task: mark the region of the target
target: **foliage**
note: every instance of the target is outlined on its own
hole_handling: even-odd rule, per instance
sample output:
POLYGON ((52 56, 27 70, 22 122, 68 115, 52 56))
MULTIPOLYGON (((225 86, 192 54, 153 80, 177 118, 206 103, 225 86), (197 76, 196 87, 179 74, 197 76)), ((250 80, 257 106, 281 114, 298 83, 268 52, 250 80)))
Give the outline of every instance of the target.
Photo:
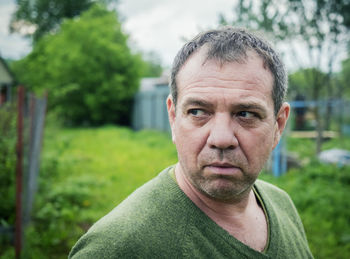
POLYGON ((111 123, 128 124, 130 119, 130 113, 133 95, 137 90, 141 72, 141 60, 139 56, 132 54, 127 45, 127 36, 121 31, 121 25, 117 19, 115 12, 109 11, 99 5, 95 5, 82 14, 80 18, 67 20, 62 24, 61 29, 57 34, 49 35, 43 38, 34 46, 34 50, 25 58, 11 65, 19 81, 36 91, 49 90, 49 108, 54 108, 67 124, 80 125, 84 124, 97 125, 105 123, 111 123))
MULTIPOLYGON (((15 106, 11 104, 6 104, 0 107, 0 177, 0 196, 1 200, 0 205, 0 227, 6 227, 13 226, 15 221, 15 179, 16 157, 15 146, 16 148, 16 115, 15 106)), ((3 236, 0 236, 0 246, 2 241, 3 236)))
POLYGON ((64 184, 66 181, 66 177, 75 178, 92 177, 97 185, 98 183, 98 188, 93 188, 93 196, 89 201, 93 209, 84 212, 84 221, 94 221, 104 215, 125 198, 138 186, 142 185, 145 181, 153 177, 165 167, 171 164, 175 163, 177 155, 175 148, 169 140, 168 135, 150 131, 146 131, 134 132, 127 128, 116 127, 112 126, 107 126, 100 128, 95 128, 85 129, 81 128, 69 129, 64 129, 52 134, 55 138, 46 137, 45 150, 44 152, 51 157, 57 157, 55 149, 62 150, 57 161, 59 165, 58 170, 64 184), (150 161, 157 161, 157 163, 150 163, 150 161))
POLYGON ((342 69, 339 75, 338 74, 339 82, 338 81, 340 89, 341 88, 340 92, 345 94, 348 97, 350 97, 350 90, 348 86, 348 85, 350 81, 350 58, 346 58, 348 59, 343 60, 342 65, 342 69))
POLYGON ((317 78, 319 81, 318 85, 320 86, 321 96, 326 96, 325 90, 322 83, 323 82, 327 80, 327 75, 321 71, 320 71, 315 68, 309 68, 307 69, 302 69, 295 72, 289 75, 289 90, 290 88, 289 94, 291 95, 302 94, 308 98, 306 99, 313 100, 313 96, 312 89, 310 89, 310 84, 314 83, 313 82, 311 82, 317 78))
POLYGON ((301 169, 294 169, 288 172, 288 174, 280 178, 264 177, 264 178, 286 190, 291 196, 302 218, 310 246, 315 258, 346 258, 346 255, 350 255, 350 228, 347 222, 350 217, 350 211, 346 209, 350 206, 350 201, 346 198, 350 185, 350 180, 349 167, 338 168, 333 165, 324 165, 314 161, 301 169))
MULTIPOLYGON (((346 0, 345 1, 333 0, 317 0, 317 7, 318 5, 321 13, 321 10, 327 10, 327 14, 325 15, 336 17, 334 16, 341 17, 343 21, 342 22, 345 27, 350 28, 350 15, 349 17, 350 9, 350 2, 346 0)), ((332 25, 336 26, 338 21, 332 25)))
POLYGON ((286 0, 280 1, 272 0, 254 1, 252 0, 248 1, 240 0, 238 4, 233 8, 234 12, 233 18, 229 20, 221 14, 220 19, 220 24, 233 24, 237 26, 242 26, 257 30, 263 31, 273 40, 278 40, 277 45, 283 42, 288 44, 288 51, 293 57, 293 62, 301 68, 309 68, 299 71, 305 71, 308 78, 308 84, 315 100, 318 100, 318 89, 329 84, 330 75, 332 74, 334 62, 337 56, 341 53, 340 49, 344 49, 349 41, 350 27, 346 21, 350 18, 342 11, 350 8, 350 4, 344 1, 335 1, 315 0, 307 2, 298 0, 286 0), (328 75, 320 81, 319 74, 323 68, 322 64, 327 64, 328 75), (304 51, 299 51, 302 47, 304 51))
MULTIPOLYGON (((48 255, 60 255, 63 251, 67 253, 74 243, 75 234, 83 235, 84 231, 81 227, 85 225, 80 220, 83 218, 82 213, 89 205, 88 201, 91 196, 90 189, 96 185, 95 180, 87 177, 80 179, 72 179, 63 185, 54 185, 51 180, 50 184, 43 182, 43 177, 41 177, 40 186, 40 190, 37 196, 36 205, 31 225, 26 232, 26 238, 27 242, 25 252, 28 258, 36 258, 40 255, 45 258, 48 255)), ((49 177, 55 179, 58 175, 52 176, 49 177)), ((55 171, 47 171, 51 174, 55 171)))
MULTIPOLYGON (((289 138, 287 142, 288 151, 297 154, 303 165, 301 168, 295 168, 290 170, 282 177, 276 178, 268 174, 261 175, 262 178, 280 187, 289 193, 297 208, 304 225, 310 246, 315 258, 347 258, 350 253, 350 225, 346 222, 350 215, 350 211, 347 209, 350 205, 349 199, 346 199, 350 185, 350 167, 340 167, 330 164, 322 164, 314 157, 313 152, 315 145, 315 141, 308 139, 303 139, 289 138)), ((325 150, 335 148, 350 150, 350 138, 339 138, 330 140, 324 143, 323 148, 325 150)))
POLYGON ((271 0, 263 0, 258 2, 251 0, 241 0, 233 7, 234 15, 230 21, 222 14, 218 17, 221 24, 233 24, 237 26, 245 26, 255 30, 262 30, 276 39, 283 40, 288 40, 289 45, 293 41, 301 41, 306 42, 309 48, 316 49, 320 47, 320 44, 328 44, 329 42, 322 43, 321 41, 331 41, 331 43, 342 43, 341 40, 347 41, 347 36, 349 33, 350 27, 348 21, 348 14, 343 12, 350 7, 350 4, 345 1, 327 0, 315 0, 307 2, 298 0, 285 0, 281 1, 271 0))
POLYGON ((16 0, 17 6, 15 13, 13 13, 10 25, 11 31, 21 32, 27 35, 32 35, 34 42, 38 40, 44 35, 50 32, 57 30, 62 21, 66 18, 73 18, 80 15, 84 11, 88 9, 96 1, 92 0, 79 0, 81 1, 63 0, 16 0))

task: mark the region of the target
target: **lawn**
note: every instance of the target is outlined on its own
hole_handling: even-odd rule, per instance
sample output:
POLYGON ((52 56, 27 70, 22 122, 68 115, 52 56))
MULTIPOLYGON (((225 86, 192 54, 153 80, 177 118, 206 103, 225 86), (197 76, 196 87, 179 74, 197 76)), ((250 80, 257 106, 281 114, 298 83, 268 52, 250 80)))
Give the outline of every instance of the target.
POLYGON ((169 135, 151 131, 134 132, 127 128, 119 128, 111 126, 110 127, 83 129, 63 129, 56 132, 49 132, 45 139, 45 143, 44 160, 56 160, 59 179, 61 184, 71 181, 85 181, 90 183, 93 194, 90 201, 84 201, 88 203, 91 210, 87 210, 84 216, 95 220, 100 217, 113 208, 137 187, 141 185, 153 177, 166 167, 176 162, 177 156, 174 146, 169 140, 169 135))

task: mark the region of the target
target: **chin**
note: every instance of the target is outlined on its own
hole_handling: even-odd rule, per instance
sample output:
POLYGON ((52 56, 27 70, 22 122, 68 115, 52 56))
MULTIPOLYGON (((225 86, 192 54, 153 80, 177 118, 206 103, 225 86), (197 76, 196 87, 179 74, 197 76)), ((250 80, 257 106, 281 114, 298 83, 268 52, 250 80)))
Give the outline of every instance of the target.
POLYGON ((253 184, 237 184, 230 182, 225 181, 225 182, 220 181, 222 182, 217 182, 214 184, 212 183, 208 186, 202 186, 201 191, 203 193, 210 198, 217 200, 224 201, 228 201, 237 199, 249 190, 252 185, 253 184))

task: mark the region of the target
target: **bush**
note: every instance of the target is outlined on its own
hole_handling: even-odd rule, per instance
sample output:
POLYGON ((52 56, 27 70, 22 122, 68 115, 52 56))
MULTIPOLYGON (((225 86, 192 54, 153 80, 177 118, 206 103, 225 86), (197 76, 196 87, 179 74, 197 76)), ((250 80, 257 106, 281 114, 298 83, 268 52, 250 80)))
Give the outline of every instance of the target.
POLYGON ((35 255, 41 254, 43 258, 48 255, 52 255, 64 257, 74 244, 75 240, 87 230, 92 222, 81 222, 83 209, 90 206, 90 198, 91 194, 89 190, 95 183, 94 179, 84 178, 86 179, 74 179, 68 181, 63 185, 50 185, 45 185, 41 184, 41 189, 37 196, 36 205, 33 214, 32 222, 26 233, 27 247, 25 250, 28 258, 37 258, 35 255))
POLYGON ((309 164, 300 169, 292 169, 285 175, 279 178, 275 178, 263 174, 263 178, 279 186, 288 192, 297 207, 305 228, 311 250, 316 258, 346 258, 350 253, 350 227, 348 223, 350 216, 350 201, 347 197, 349 193, 350 185, 350 167, 339 168, 334 165, 327 165, 319 163, 318 161, 312 160, 309 164))
MULTIPOLYGON (((15 220, 15 182, 16 154, 15 150, 16 146, 16 114, 15 105, 7 104, 0 107, 0 228, 4 228, 8 229, 12 226, 14 226, 15 220)), ((10 242, 8 236, 0 236, 0 246, 10 242)), ((1 248, 0 253, 1 255, 1 248)))
POLYGON ((38 185, 39 189, 35 197, 35 202, 32 214, 31 222, 26 230, 25 237, 26 242, 24 249, 24 254, 25 258, 49 258, 63 258, 67 256, 67 251, 69 251, 78 237, 84 233, 90 225, 92 221, 82 222, 84 209, 90 207, 90 200, 92 195, 90 191, 93 187, 97 188, 98 182, 94 179, 90 177, 82 177, 76 178, 68 176, 69 166, 64 169, 68 170, 66 175, 59 172, 60 167, 59 158, 66 150, 69 146, 68 142, 62 140, 52 153, 48 152, 43 153, 38 185))
POLYGON ((34 47, 33 51, 24 59, 13 63, 12 67, 18 79, 24 84, 30 86, 31 90, 38 91, 49 90, 49 108, 53 108, 64 120, 67 125, 98 125, 108 123, 114 123, 128 125, 130 120, 133 97, 137 90, 143 66, 140 56, 132 54, 127 44, 127 36, 123 33, 115 12, 109 11, 99 5, 95 5, 76 19, 67 19, 62 25, 60 30, 55 34, 48 35, 39 40, 34 47))

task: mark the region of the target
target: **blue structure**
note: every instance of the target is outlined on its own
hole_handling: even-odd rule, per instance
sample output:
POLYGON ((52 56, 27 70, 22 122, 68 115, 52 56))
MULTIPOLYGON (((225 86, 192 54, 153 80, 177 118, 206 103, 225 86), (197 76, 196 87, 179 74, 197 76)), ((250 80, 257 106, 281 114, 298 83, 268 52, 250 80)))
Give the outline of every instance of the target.
POLYGON ((146 78, 142 79, 141 83, 140 90, 134 97, 134 103, 133 110, 132 123, 133 129, 137 130, 146 129, 153 129, 161 131, 170 132, 170 128, 166 104, 166 100, 169 94, 168 77, 164 76, 159 78, 146 78))
MULTIPOLYGON (((350 102, 342 100, 329 100, 327 101, 295 101, 289 102, 291 106, 292 111, 299 108, 314 108, 317 106, 320 110, 320 114, 325 114, 327 107, 331 107, 332 111, 332 116, 336 117, 339 116, 349 116, 350 108, 350 102)), ((274 176, 278 177, 282 175, 287 172, 287 154, 286 150, 287 150, 285 137, 282 137, 280 141, 272 153, 272 171, 274 176)), ((350 126, 346 124, 341 128, 343 135, 348 135, 348 130, 349 132, 350 126)))
POLYGON ((284 137, 283 139, 282 137, 278 144, 275 148, 272 153, 272 171, 274 176, 278 177, 285 173, 287 170, 287 155, 286 157, 285 152, 286 146, 284 137))

